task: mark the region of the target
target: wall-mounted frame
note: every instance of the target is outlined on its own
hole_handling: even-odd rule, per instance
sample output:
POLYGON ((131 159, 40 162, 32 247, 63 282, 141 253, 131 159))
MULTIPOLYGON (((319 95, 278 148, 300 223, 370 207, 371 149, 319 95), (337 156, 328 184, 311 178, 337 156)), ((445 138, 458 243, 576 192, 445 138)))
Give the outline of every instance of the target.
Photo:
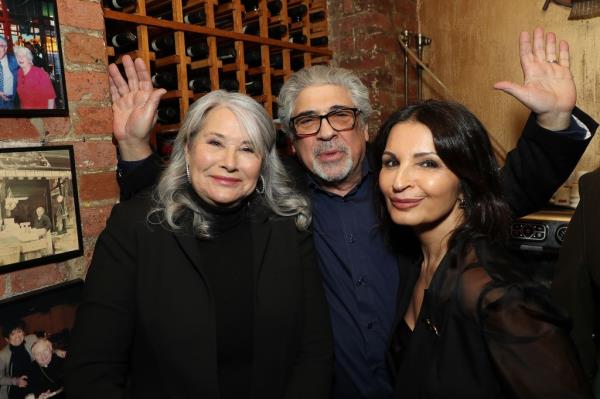
POLYGON ((0 66, 3 70, 0 74, 0 116, 14 117, 68 116, 68 103, 67 99, 56 0, 0 0, 0 66))
POLYGON ((83 255, 83 245, 77 189, 73 146, 52 146, 50 147, 37 147, 0 149, 0 273, 33 266, 66 260, 83 255))

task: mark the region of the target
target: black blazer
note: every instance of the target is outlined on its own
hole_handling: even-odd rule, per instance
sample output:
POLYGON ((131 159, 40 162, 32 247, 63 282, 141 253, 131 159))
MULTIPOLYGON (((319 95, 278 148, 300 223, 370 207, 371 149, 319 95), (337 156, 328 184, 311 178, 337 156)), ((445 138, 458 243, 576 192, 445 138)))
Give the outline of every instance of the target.
MULTIPOLYGON (((197 238, 187 233, 173 233, 158 225, 149 225, 146 218, 150 203, 149 196, 145 194, 115 206, 104 231, 99 237, 86 281, 85 297, 78 311, 68 358, 65 387, 69 398, 122 398, 128 390, 133 398, 219 398, 218 385, 216 339, 213 298, 204 275, 202 254, 197 245, 197 238)), ((329 318, 320 276, 315 262, 311 233, 297 231, 292 218, 276 217, 263 210, 252 218, 253 259, 248 259, 255 273, 254 362, 252 378, 255 398, 327 398, 330 389, 332 361, 332 345, 329 318)))
POLYGON ((598 342, 600 331, 600 183, 600 168, 593 172, 585 175, 580 180, 579 185, 581 200, 569 225, 566 239, 562 246, 552 287, 552 292, 557 302, 566 308, 572 317, 573 327, 571 334, 576 346, 588 378, 592 379, 596 373, 600 354, 598 342))

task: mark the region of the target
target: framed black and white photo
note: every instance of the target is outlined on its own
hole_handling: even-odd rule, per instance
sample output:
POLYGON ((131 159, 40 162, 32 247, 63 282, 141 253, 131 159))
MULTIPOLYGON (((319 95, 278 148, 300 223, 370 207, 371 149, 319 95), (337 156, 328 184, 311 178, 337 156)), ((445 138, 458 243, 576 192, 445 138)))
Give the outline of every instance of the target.
POLYGON ((83 245, 73 152, 73 146, 0 149, 0 273, 47 263, 60 261, 79 256, 83 254, 83 245))
POLYGON ((57 12, 56 0, 0 0, 0 116, 11 117, 68 116, 68 107, 57 12))

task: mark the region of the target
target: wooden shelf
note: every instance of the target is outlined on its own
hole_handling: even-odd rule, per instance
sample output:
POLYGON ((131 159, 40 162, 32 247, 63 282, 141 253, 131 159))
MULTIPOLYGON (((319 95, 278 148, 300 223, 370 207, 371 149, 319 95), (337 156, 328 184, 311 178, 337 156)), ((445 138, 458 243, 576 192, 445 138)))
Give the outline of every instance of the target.
MULTIPOLYGON (((206 94, 194 92, 188 88, 188 74, 193 77, 206 76, 210 79, 211 90, 220 87, 220 78, 236 79, 240 92, 245 92, 247 79, 258 80, 262 83, 262 94, 252 97, 265 106, 268 113, 272 115, 277 103, 276 97, 271 94, 273 78, 278 88, 293 72, 292 65, 297 68, 319 64, 328 63, 332 55, 331 50, 324 46, 310 47, 310 39, 327 35, 327 19, 310 24, 309 14, 326 10, 326 2, 322 0, 282 0, 282 9, 278 15, 271 16, 267 6, 268 0, 260 0, 258 9, 246 12, 240 0, 234 0, 219 5, 217 0, 137 0, 136 5, 121 11, 103 8, 108 43, 114 34, 129 29, 137 37, 137 45, 125 52, 109 45, 106 52, 110 62, 120 63, 123 55, 127 54, 134 58, 139 57, 145 61, 152 74, 167 70, 176 75, 177 81, 176 89, 170 90, 162 97, 162 103, 177 107, 181 121, 191 103, 206 94), (174 47, 168 56, 154 52, 151 43, 153 39, 169 34, 173 35, 174 47), (203 59, 193 59, 186 53, 187 45, 206 41, 207 56, 203 59), (308 11, 301 22, 291 22, 286 10, 305 4, 308 11), (184 16, 193 11, 202 11, 206 22, 202 25, 184 23, 184 16), (269 26, 286 25, 289 29, 280 39, 268 38, 269 26), (247 47, 260 50, 260 65, 256 66, 256 57, 251 67, 245 62, 247 47), (219 59, 219 49, 230 47, 235 48, 235 60, 225 63, 219 59), (289 42, 290 31, 299 32, 307 36, 307 45, 289 42), (252 22, 259 24, 259 36, 243 33, 245 24, 252 22), (281 54, 282 68, 271 68, 271 57, 273 53, 281 54)), ((163 125, 159 124, 155 130, 156 134, 171 134, 179 128, 179 122, 163 125)))

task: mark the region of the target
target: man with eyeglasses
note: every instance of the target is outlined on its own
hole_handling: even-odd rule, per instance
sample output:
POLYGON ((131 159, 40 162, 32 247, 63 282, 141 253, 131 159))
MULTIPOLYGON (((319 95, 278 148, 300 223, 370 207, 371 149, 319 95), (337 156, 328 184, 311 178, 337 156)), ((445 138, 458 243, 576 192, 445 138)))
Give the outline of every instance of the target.
MULTIPOLYGON (((314 242, 330 310, 334 338, 335 368, 332 399, 379 399, 392 397, 392 386, 386 365, 385 354, 395 315, 396 298, 400 283, 399 270, 408 264, 400 252, 393 251, 386 245, 375 216, 373 188, 376 178, 368 147, 368 120, 372 112, 368 90, 355 74, 345 69, 323 66, 315 66, 293 73, 281 89, 278 101, 280 124, 291 139, 295 156, 285 162, 299 189, 307 191, 312 201, 314 242)), ((517 148, 509 154, 503 171, 505 195, 516 217, 538 209, 568 176, 585 150, 596 124, 579 110, 575 110, 575 87, 568 68, 562 60, 568 57, 568 49, 561 45, 561 64, 556 64, 554 54, 544 48, 556 46, 553 33, 545 39, 542 30, 535 32, 533 49, 528 35, 521 35, 521 57, 525 78, 524 86, 503 82, 495 86, 513 95, 536 113, 528 121, 517 148)), ((126 81, 114 65, 109 67, 114 115, 114 131, 120 148, 119 181, 122 199, 126 199, 153 182, 160 171, 159 163, 148 145, 148 135, 162 91, 153 89, 144 63, 140 59, 133 62, 125 55, 123 63, 127 77, 126 81)))
POLYGON ((8 42, 4 37, 0 36, 0 109, 10 109, 14 108, 16 95, 18 64, 14 55, 8 53, 8 42))

